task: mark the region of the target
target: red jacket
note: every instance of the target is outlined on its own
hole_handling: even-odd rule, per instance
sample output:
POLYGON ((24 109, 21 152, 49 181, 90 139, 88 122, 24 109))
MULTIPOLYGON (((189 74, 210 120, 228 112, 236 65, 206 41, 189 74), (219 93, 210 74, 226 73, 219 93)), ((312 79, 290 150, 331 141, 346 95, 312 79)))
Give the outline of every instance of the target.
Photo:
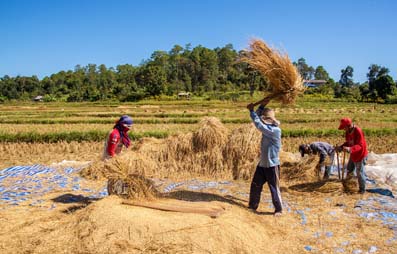
POLYGON ((345 137, 346 142, 342 145, 345 146, 350 147, 350 157, 353 162, 359 162, 363 160, 368 154, 366 142, 363 131, 358 127, 354 125, 354 129, 350 132, 346 132, 345 137))
POLYGON ((113 157, 121 152, 123 144, 121 141, 121 139, 120 134, 118 129, 114 128, 109 134, 105 145, 104 157, 106 158, 113 157))

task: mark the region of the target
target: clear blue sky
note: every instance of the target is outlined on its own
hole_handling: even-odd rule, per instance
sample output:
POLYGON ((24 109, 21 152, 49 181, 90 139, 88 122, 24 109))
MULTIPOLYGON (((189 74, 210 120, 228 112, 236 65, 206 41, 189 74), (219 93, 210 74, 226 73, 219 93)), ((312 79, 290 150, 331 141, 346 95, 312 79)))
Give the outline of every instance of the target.
POLYGON ((333 79, 339 80, 341 69, 349 65, 354 68, 354 81, 365 82, 369 64, 377 64, 389 68, 392 78, 397 79, 397 1, 393 0, 259 0, 111 0, 104 1, 86 0, 32 0, 28 1, 16 0, 0 0, 0 76, 36 75, 40 78, 64 70, 72 70, 77 63, 84 66, 89 63, 104 64, 108 67, 115 67, 120 64, 128 63, 137 66, 156 50, 168 51, 176 44, 183 46, 190 42, 193 47, 200 45, 213 49, 231 43, 236 50, 246 48, 250 38, 254 37, 263 39, 270 44, 285 50, 294 62, 302 56, 310 66, 323 65, 333 79))

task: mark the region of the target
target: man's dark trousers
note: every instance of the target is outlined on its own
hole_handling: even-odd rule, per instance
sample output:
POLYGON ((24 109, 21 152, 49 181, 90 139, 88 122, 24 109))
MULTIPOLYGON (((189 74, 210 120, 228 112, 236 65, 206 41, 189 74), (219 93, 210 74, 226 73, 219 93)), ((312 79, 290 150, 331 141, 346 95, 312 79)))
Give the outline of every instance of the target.
POLYGON ((280 169, 279 166, 276 166, 268 168, 261 167, 258 165, 254 174, 251 184, 250 191, 249 208, 256 210, 258 208, 263 187, 263 185, 267 182, 271 193, 272 199, 273 204, 275 208, 275 212, 282 212, 282 201, 279 186, 279 173, 280 169))

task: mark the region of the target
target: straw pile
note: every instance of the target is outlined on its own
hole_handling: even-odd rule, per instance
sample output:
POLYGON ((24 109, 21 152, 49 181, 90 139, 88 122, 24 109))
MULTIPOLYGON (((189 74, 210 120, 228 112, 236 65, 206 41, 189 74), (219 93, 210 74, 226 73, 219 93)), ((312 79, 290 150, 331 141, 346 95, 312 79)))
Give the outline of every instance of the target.
MULTIPOLYGON (((158 177, 193 176, 204 176, 228 178, 249 180, 252 176, 258 161, 260 151, 259 147, 261 135, 251 124, 244 125, 230 132, 217 118, 211 117, 202 119, 200 128, 192 133, 176 135, 160 140, 151 138, 145 139, 138 144, 136 150, 124 153, 119 156, 104 162, 96 162, 81 171, 82 176, 92 179, 96 179, 116 177, 125 177, 130 174, 138 174, 148 177, 154 176, 158 177)), ((296 182, 317 180, 316 172, 317 160, 315 156, 301 160, 291 153, 280 151, 281 169, 281 178, 288 182, 296 182)))
POLYGON ((347 193, 351 194, 356 193, 359 189, 357 177, 348 177, 342 181, 344 192, 347 193))
POLYGON ((326 194, 324 193, 331 194, 337 194, 339 195, 343 193, 343 189, 342 186, 338 180, 329 180, 325 181, 323 180, 321 181, 309 182, 298 184, 293 185, 288 188, 292 190, 300 192, 305 192, 310 193, 310 195, 317 193, 326 194))
POLYGON ((109 195, 116 195, 121 197, 125 199, 152 199, 160 195, 154 186, 154 183, 150 180, 141 175, 133 174, 126 177, 112 177, 108 179, 108 191, 109 195))
MULTIPOLYGON (((191 133, 185 133, 187 134, 182 134, 168 138, 166 141, 167 153, 163 154, 167 156, 168 157, 163 160, 168 160, 172 159, 179 160, 183 160, 187 158, 188 156, 192 154, 193 150, 193 143, 192 145, 193 134, 191 133)), ((200 141, 198 137, 196 137, 196 142, 200 141)))
POLYGON ((90 179, 95 180, 114 177, 119 176, 126 176, 132 174, 138 174, 147 175, 156 171, 157 164, 150 158, 145 154, 132 151, 121 155, 110 160, 102 161, 96 161, 91 164, 87 167, 80 171, 80 175, 86 178, 90 179))
POLYGON ((224 159, 229 167, 232 171, 233 179, 242 179, 246 180, 250 178, 255 167, 258 161, 259 154, 259 150, 260 136, 256 129, 250 124, 247 124, 237 129, 233 130, 228 139, 228 141, 224 150, 224 159))
POLYGON ((223 151, 227 142, 229 130, 222 124, 218 118, 210 117, 205 117, 200 123, 200 128, 196 131, 192 133, 182 134, 170 137, 165 140, 162 149, 161 155, 158 159, 163 172, 166 172, 170 175, 174 173, 181 173, 196 174, 214 176, 219 176, 225 173, 226 169, 223 158, 223 151))
POLYGON ((195 132, 193 134, 192 138, 192 142, 193 148, 195 152, 200 152, 209 151, 215 149, 223 149, 225 145, 229 131, 221 122, 218 118, 212 117, 206 117, 201 120, 200 124, 200 128, 195 132))
POLYGON ((250 42, 250 48, 248 49, 240 60, 247 63, 261 74, 265 78, 272 88, 271 95, 274 96, 279 95, 276 99, 280 100, 284 104, 289 104, 293 103, 298 95, 303 93, 305 89, 303 85, 303 81, 296 67, 291 62, 287 54, 280 51, 274 48, 270 48, 263 40, 255 39, 250 42))
POLYGON ((318 180, 317 173, 317 169, 318 159, 314 156, 308 156, 298 161, 281 161, 281 179, 288 183, 295 182, 307 182, 314 181, 318 180))

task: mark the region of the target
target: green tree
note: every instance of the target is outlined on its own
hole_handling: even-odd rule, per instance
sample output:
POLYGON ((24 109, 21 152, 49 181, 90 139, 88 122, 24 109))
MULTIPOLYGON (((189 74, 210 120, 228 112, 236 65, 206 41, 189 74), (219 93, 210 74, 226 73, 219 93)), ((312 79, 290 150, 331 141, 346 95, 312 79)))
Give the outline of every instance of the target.
MULTIPOLYGON (((388 75, 389 71, 389 69, 375 64, 371 64, 368 68, 367 79, 368 77, 369 90, 370 98, 375 101, 379 96, 382 97, 380 93, 381 92, 382 94, 382 88, 377 89, 377 84, 381 83, 383 82, 376 82, 376 80, 383 76, 388 75)), ((384 98, 387 95, 383 95, 384 98)))
POLYGON ((294 62, 294 66, 295 64, 302 78, 306 80, 309 80, 313 78, 315 71, 313 67, 308 65, 306 62, 307 61, 303 58, 299 58, 298 61, 299 62, 294 62))
POLYGON ((169 55, 169 63, 170 69, 168 81, 169 81, 171 89, 169 89, 169 94, 174 92, 178 93, 182 88, 183 91, 183 82, 182 78, 183 74, 182 65, 182 61, 183 55, 182 57, 183 48, 179 45, 174 45, 174 47, 170 50, 169 55))
POLYGON ((144 89, 147 95, 152 96, 160 96, 166 86, 167 77, 165 72, 164 69, 158 66, 149 64, 141 67, 137 76, 137 83, 142 87, 144 87, 144 89))
POLYGON ((368 82, 365 82, 365 83, 359 86, 360 93, 361 97, 361 101, 368 101, 370 99, 371 91, 370 91, 368 82))
POLYGON ((343 86, 341 87, 352 87, 354 83, 353 80, 353 74, 354 70, 351 66, 347 66, 346 68, 341 70, 341 74, 339 83, 343 86))
POLYGON ((373 82, 373 83, 378 96, 385 100, 390 94, 392 96, 397 95, 397 90, 396 83, 394 82, 392 77, 388 75, 383 75, 379 77, 373 82))
POLYGON ((325 70, 323 66, 318 66, 315 70, 314 76, 316 80, 323 80, 328 81, 329 79, 329 75, 327 71, 325 70))

